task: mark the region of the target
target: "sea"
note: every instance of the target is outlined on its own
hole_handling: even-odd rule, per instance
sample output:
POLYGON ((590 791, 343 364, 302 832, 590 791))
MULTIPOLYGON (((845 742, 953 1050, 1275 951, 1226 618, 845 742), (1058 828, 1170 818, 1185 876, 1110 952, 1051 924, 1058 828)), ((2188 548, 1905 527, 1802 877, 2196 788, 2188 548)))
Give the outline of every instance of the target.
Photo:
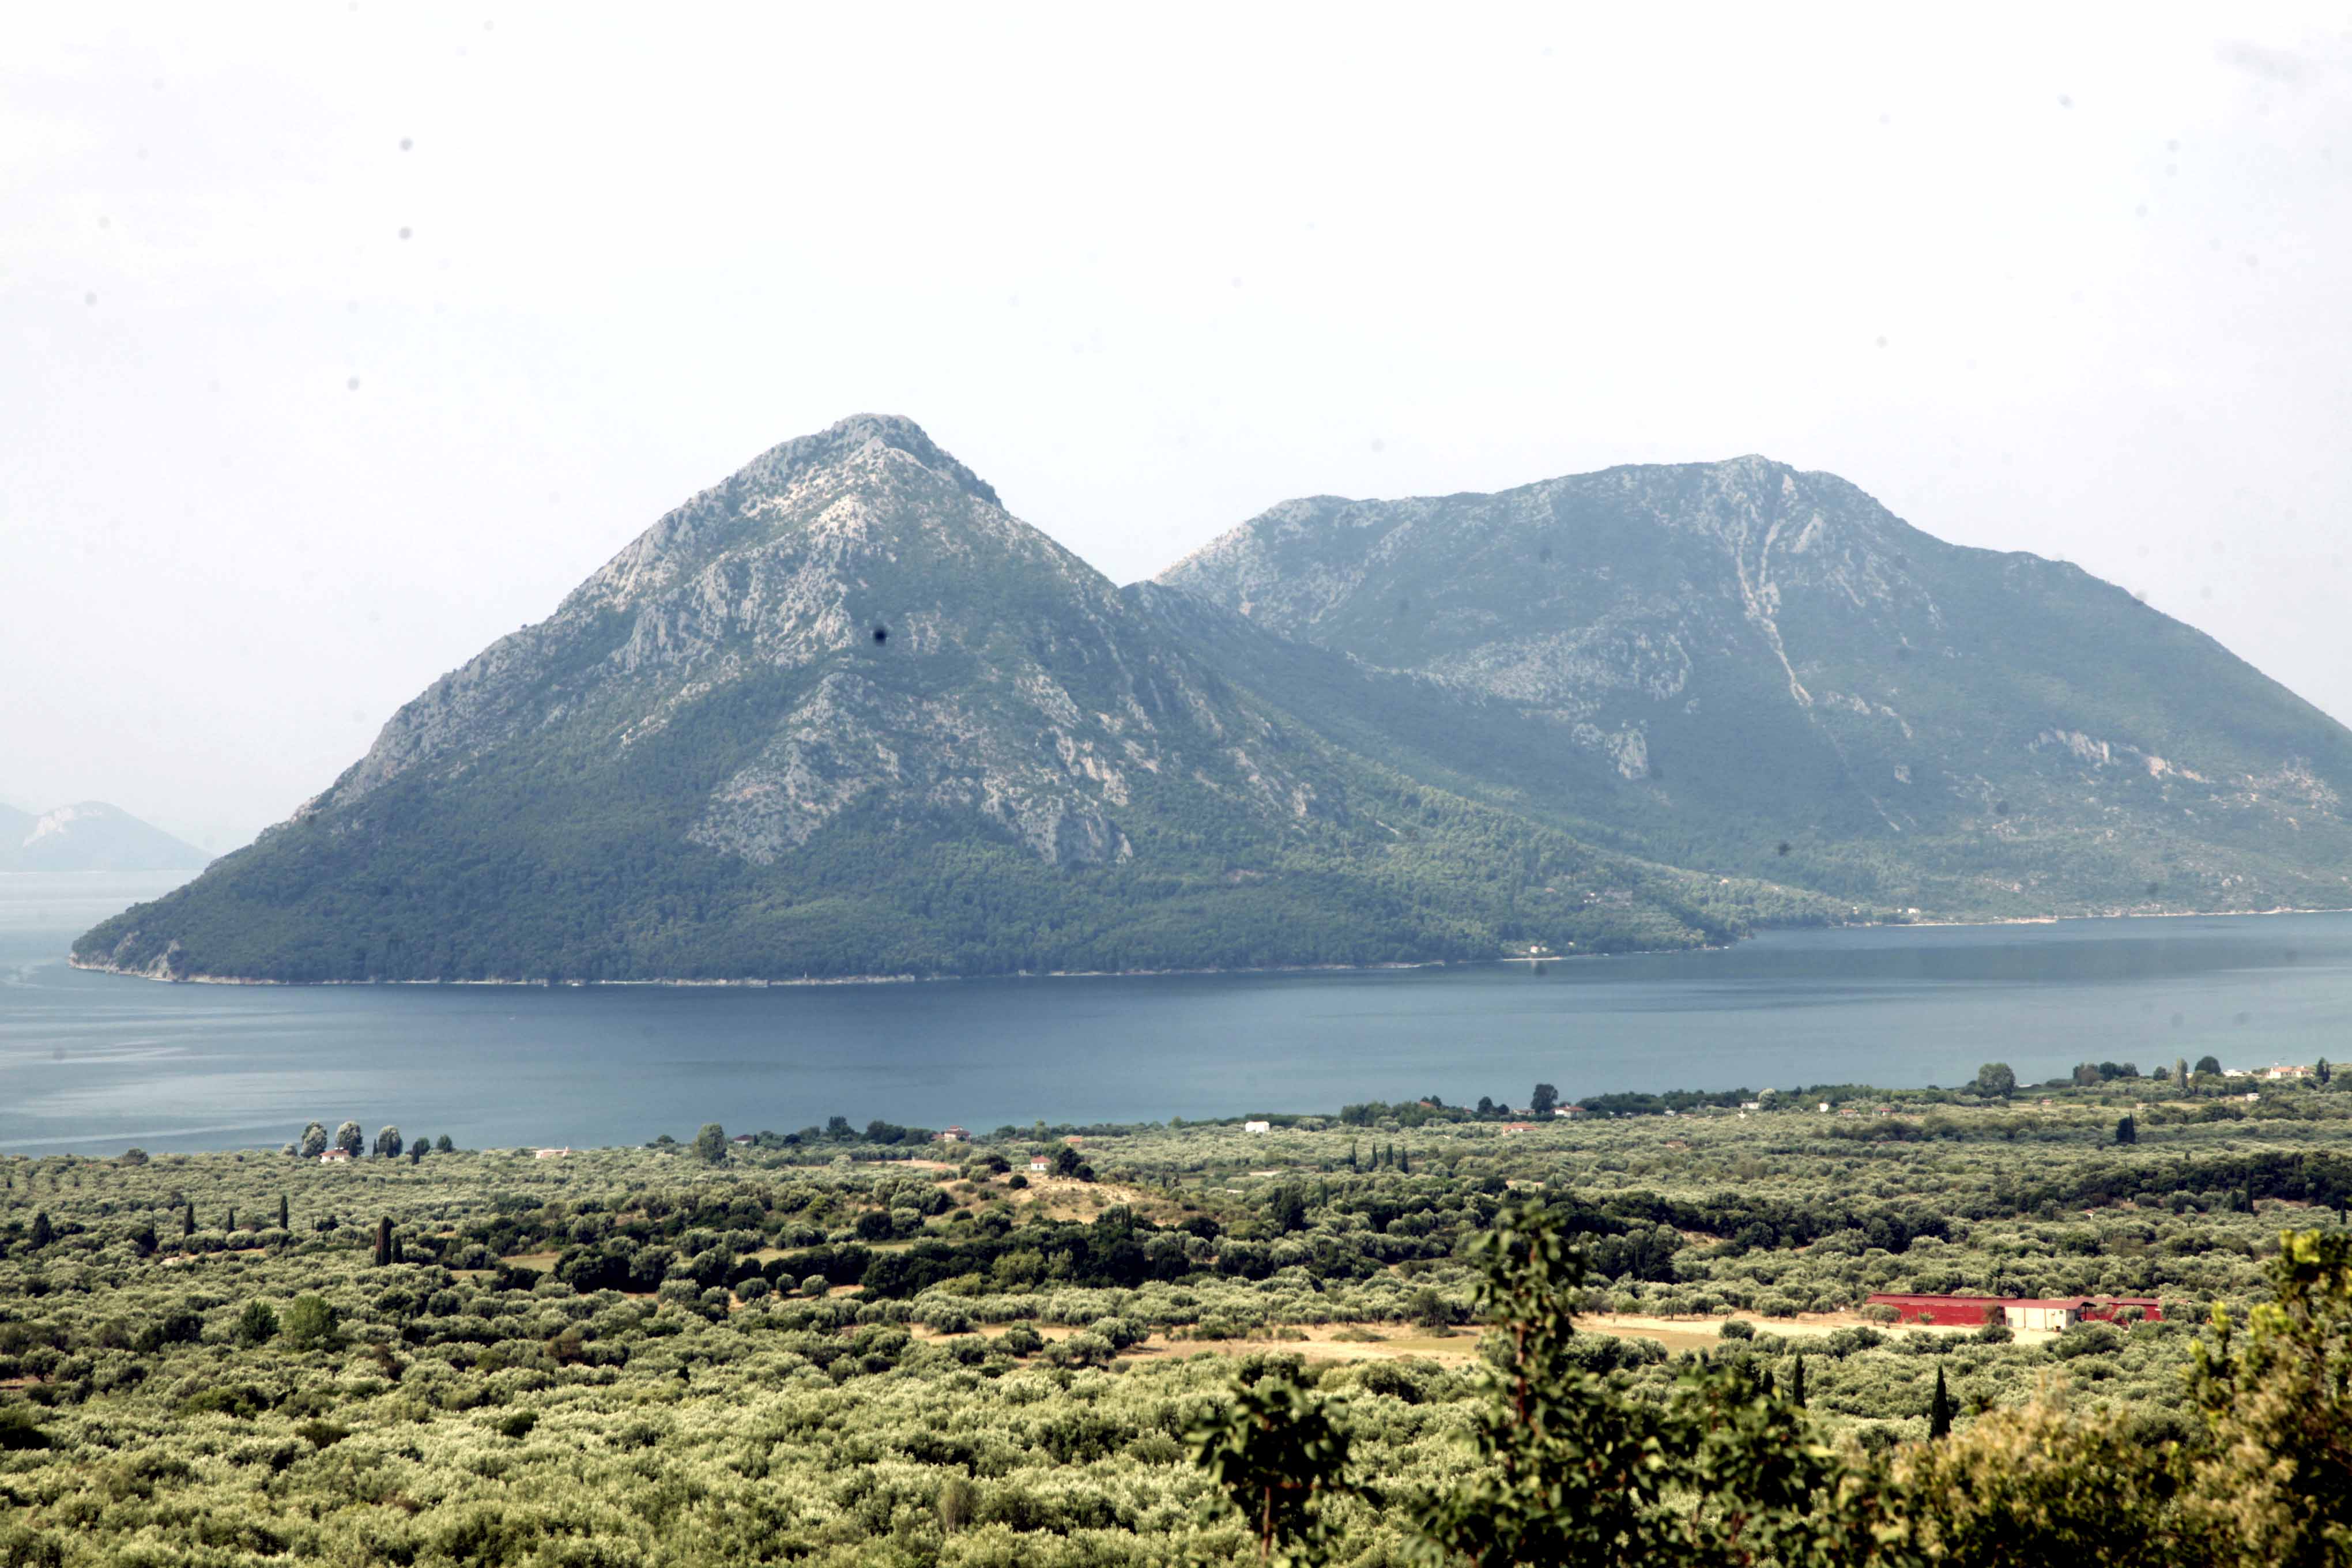
POLYGON ((1987 1060, 2004 1060, 2028 1084, 2103 1059, 2149 1068, 2211 1054, 2232 1070, 2352 1054, 2352 913, 2303 913, 1772 931, 1721 951, 1603 958, 1376 970, 969 980, 777 987, 173 984, 76 971, 64 959, 75 934, 183 879, 168 876, 0 874, 0 1153, 278 1148, 312 1120, 452 1138, 460 1147, 629 1145, 719 1122, 730 1132, 792 1131, 836 1116, 925 1127, 1143 1122, 1287 1112, 1331 1114, 1345 1103, 1423 1098, 1523 1104, 1538 1080, 1570 1100, 1615 1091, 1962 1084, 1987 1060))

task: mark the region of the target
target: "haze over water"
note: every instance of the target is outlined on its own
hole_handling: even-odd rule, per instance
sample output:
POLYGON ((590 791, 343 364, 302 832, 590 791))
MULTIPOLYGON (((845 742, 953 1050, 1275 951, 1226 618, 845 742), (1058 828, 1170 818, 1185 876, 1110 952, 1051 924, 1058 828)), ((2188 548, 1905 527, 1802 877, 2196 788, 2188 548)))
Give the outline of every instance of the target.
POLYGON ((1962 1082, 1986 1059, 2005 1059, 2030 1083, 2088 1060, 2133 1061, 2144 1070, 2211 1052, 2232 1068, 2352 1053, 2352 914, 2321 914, 1774 932, 1725 952, 1559 963, 1542 978, 1516 964, 1380 972, 984 981, 760 989, 167 985, 71 971, 62 954, 80 929, 176 879, 168 878, 0 876, 0 1150, 15 1152, 278 1147, 311 1119, 451 1136, 462 1145, 635 1143, 717 1120, 734 1131, 795 1130, 835 1114, 922 1125, 1153 1121, 1271 1111, 1330 1112, 1346 1101, 1422 1097, 1521 1101, 1539 1079, 1571 1099, 1610 1091, 1852 1082, 1897 1087, 1962 1082))

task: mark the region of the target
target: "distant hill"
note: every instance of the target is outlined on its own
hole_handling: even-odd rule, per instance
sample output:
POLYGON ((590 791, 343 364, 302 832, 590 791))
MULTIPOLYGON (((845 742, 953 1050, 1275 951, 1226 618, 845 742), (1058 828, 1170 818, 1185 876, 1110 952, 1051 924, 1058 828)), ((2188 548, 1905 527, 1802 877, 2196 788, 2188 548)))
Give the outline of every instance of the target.
MULTIPOLYGON (((1380 502, 1317 498, 1276 506, 1166 571, 1159 582, 1380 674, 1417 677, 1456 695, 1459 710, 1336 700, 1350 744, 1381 756, 1441 758, 1449 784, 1479 798, 1670 861, 1945 916, 2352 904, 2352 732, 2203 636, 2067 563, 1950 545, 1908 525, 1843 479, 1747 457, 1722 463, 1614 468, 1500 492, 1380 502)), ((1270 700, 1309 677, 1225 637, 1200 645, 1230 674, 1257 668, 1270 700)))
POLYGON ((137 871, 196 869, 211 860, 209 854, 104 803, 84 802, 37 816, 0 805, 0 871, 137 871))
POLYGON ((1350 748, 1341 733, 1234 680, 1171 620, 1005 511, 992 489, 905 419, 865 416, 777 447, 662 519, 539 623, 501 640, 400 710, 365 756, 299 814, 176 892, 104 923, 76 944, 77 962, 142 973, 322 981, 376 978, 768 978, 1349 963, 1487 957, 1532 945, 1589 952, 1727 941, 1759 919, 1825 919, 1843 905, 1648 862, 1417 778, 1350 748))

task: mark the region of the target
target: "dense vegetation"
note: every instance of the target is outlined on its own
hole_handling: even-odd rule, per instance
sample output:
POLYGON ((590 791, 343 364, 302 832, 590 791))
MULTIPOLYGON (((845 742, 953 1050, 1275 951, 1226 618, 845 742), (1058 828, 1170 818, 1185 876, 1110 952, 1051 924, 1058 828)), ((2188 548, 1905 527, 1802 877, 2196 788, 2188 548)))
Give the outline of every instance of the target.
POLYGON ((1755 1111, 1659 1098, 1570 1120, 1423 1103, 1192 1126, 1003 1129, 965 1146, 882 1121, 565 1155, 474 1150, 321 1118, 281 1152, 0 1163, 0 1563, 271 1562, 1160 1563, 1257 1556, 1262 1530, 1301 1558, 1377 1564, 1427 1552, 1475 1562, 2341 1561, 2346 1434, 2346 1235, 2330 1209, 2352 1199, 2352 1093, 2092 1068, 2063 1086, 2023 1088, 1998 1070, 1960 1090, 1783 1090, 1755 1111), (1858 1308, 1879 1289, 2158 1296, 2164 1321, 2028 1332, 1897 1330, 1858 1308))
POLYGON ((488 761, 461 784, 462 809, 423 781, 395 781, 369 803, 393 830, 355 835, 321 817, 293 823, 218 863, 200 880, 108 921, 76 942, 77 957, 171 975, 227 975, 280 981, 824 977, 1268 967, 1489 959, 1508 952, 1604 952, 1722 944, 1761 922, 1822 922, 1845 907, 1750 881, 1726 882, 1595 850, 1559 832, 1395 779, 1363 773, 1358 805, 1387 825, 1370 849, 1343 828, 1305 827, 1285 840, 1253 840, 1242 820, 1134 819, 1135 863, 1094 867, 1052 867, 1011 837, 948 820, 908 824, 880 811, 849 814, 786 865, 760 868, 685 841, 699 796, 621 774, 544 787, 538 761, 488 761))

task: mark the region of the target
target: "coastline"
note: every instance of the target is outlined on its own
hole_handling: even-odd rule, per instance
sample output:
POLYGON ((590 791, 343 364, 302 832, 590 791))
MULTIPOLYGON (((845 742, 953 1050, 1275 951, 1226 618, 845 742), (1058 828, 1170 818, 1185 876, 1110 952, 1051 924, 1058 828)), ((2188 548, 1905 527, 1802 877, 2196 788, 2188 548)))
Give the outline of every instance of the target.
MULTIPOLYGON (((67 964, 75 970, 165 984, 242 986, 404 986, 446 987, 758 989, 905 984, 1008 980, 1097 979, 1367 973, 1509 964, 1553 963, 1678 953, 1729 951, 1730 944, 1702 944, 1691 947, 1630 950, 1622 952, 1500 954, 1492 958, 1234 967, 1026 971, 971 975, 898 973, 784 978, 649 978, 595 980, 540 978, 313 980, 300 981, 210 975, 173 976, 85 961, 68 952, 67 964)), ((2264 918, 2291 915, 2352 914, 2352 907, 2279 907, 2263 910, 2126 911, 1967 919, 1915 918, 1897 922, 1853 921, 1840 927, 1763 926, 1755 934, 1774 931, 1955 929, 2054 925, 2072 921, 2264 918)))
POLYGON ((1916 918, 1899 923, 1908 927, 1963 928, 2060 924, 2072 921, 2105 921, 2215 919, 2252 919, 2291 915, 2352 914, 2352 906, 2312 907, 2280 906, 2263 910, 2118 911, 2086 914, 2022 916, 1969 920, 1916 918))
MULTIPOLYGON (((990 981, 1385 972, 1467 966, 1526 961, 1513 958, 1386 962, 1376 963, 1144 969, 1112 971, 1028 971, 969 975, 898 973, 785 978, 651 978, 603 980, 494 978, 470 979, 386 979, 295 981, 215 975, 172 976, 85 961, 68 953, 68 967, 85 972, 170 984, 304 987, 415 986, 420 987, 512 987, 545 989, 661 988, 754 989, 903 984, 990 981)), ((1648 950, 1643 952, 1718 951, 1700 948, 1648 950)), ((1620 955, 1581 954, 1572 956, 1596 958, 1620 955)))

